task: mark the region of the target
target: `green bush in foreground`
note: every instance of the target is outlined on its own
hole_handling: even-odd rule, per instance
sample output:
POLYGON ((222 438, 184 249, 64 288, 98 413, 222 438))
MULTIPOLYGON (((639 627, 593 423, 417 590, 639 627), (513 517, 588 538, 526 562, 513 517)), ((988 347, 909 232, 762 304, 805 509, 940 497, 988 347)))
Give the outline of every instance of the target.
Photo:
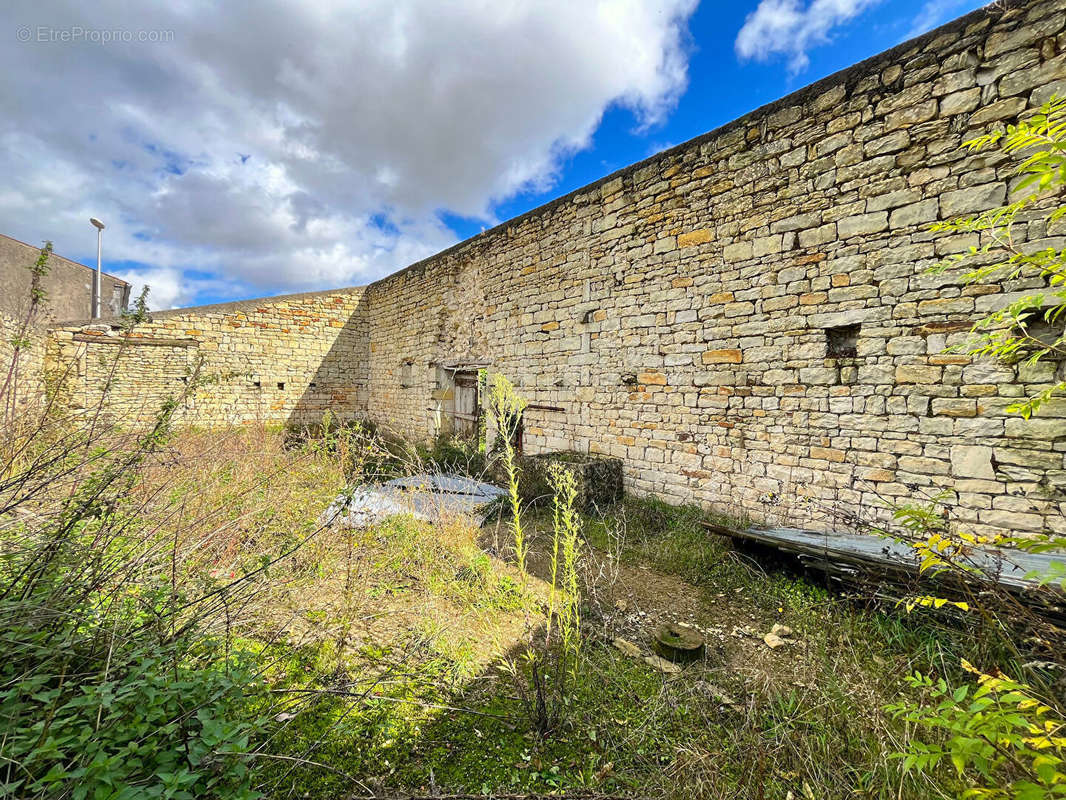
MULTIPOLYGON (((253 726, 243 721, 242 696, 252 682, 252 673, 243 666, 226 666, 216 647, 181 638, 161 647, 149 637, 115 651, 115 663, 107 664, 107 653, 84 651, 93 632, 67 629, 21 636, 19 646, 38 649, 51 664, 29 673, 26 661, 18 658, 0 667, 2 715, 0 725, 6 769, 0 795, 15 797, 66 795, 76 798, 196 798, 220 795, 232 798, 254 798, 247 766, 234 756, 247 751, 253 726), (71 646, 65 657, 58 658, 57 648, 71 646)), ((16 637, 25 631, 8 631, 16 637)))
POLYGON ((164 537, 136 495, 146 461, 165 441, 173 404, 167 404, 154 429, 143 437, 105 444, 98 438, 60 435, 53 445, 43 432, 21 450, 34 456, 4 465, 0 480, 0 507, 7 509, 0 553, 0 791, 0 797, 111 800, 142 798, 255 798, 245 756, 259 724, 249 709, 258 687, 247 660, 228 646, 234 640, 219 623, 224 605, 239 593, 240 581, 192 595, 181 590, 178 574, 183 557, 178 540, 164 537), (56 489, 53 466, 59 460, 74 477, 71 483, 56 489))

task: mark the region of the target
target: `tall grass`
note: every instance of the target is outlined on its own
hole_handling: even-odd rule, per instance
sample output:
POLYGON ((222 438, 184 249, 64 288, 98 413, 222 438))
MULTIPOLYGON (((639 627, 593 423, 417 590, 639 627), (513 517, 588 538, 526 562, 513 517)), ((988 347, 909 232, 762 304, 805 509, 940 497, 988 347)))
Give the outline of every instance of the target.
POLYGON ((256 764, 275 755, 269 749, 271 699, 265 680, 273 665, 269 634, 259 623, 259 603, 271 590, 283 562, 288 578, 312 564, 301 560, 320 533, 313 523, 324 499, 321 487, 303 503, 282 502, 291 491, 271 492, 283 483, 296 489, 301 465, 321 466, 319 455, 283 453, 279 439, 261 431, 219 435, 175 434, 171 425, 181 396, 165 401, 147 430, 124 430, 107 421, 102 405, 81 416, 67 415, 53 398, 19 398, 20 415, 6 415, 0 430, 0 663, 0 797, 141 798, 256 797, 256 764))
POLYGON ((102 433, 75 419, 41 423, 30 441, 16 441, 21 429, 6 428, 0 499, 3 540, 0 546, 0 645, 5 655, 0 667, 0 782, 6 795, 21 797, 185 797, 223 792, 235 797, 252 796, 249 772, 239 758, 248 750, 257 724, 252 716, 233 712, 255 688, 255 674, 225 636, 211 632, 211 624, 222 609, 239 602, 244 588, 238 583, 193 594, 183 579, 184 545, 168 536, 163 519, 144 513, 158 497, 141 494, 143 470, 166 446, 175 402, 163 406, 151 428, 140 434, 102 433))
POLYGON ((511 381, 501 374, 497 374, 493 380, 490 393, 490 403, 497 427, 497 443, 507 484, 510 510, 510 524, 513 536, 515 555, 520 571, 524 574, 526 570, 527 545, 521 517, 522 505, 519 484, 519 472, 515 439, 521 423, 521 416, 527 404, 526 400, 519 395, 511 381))

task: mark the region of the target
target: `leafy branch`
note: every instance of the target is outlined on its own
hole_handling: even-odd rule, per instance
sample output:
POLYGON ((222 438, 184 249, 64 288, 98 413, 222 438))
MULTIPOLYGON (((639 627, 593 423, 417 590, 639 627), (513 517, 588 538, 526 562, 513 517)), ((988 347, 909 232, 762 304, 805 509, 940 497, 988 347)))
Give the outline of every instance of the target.
MULTIPOLYGON (((1050 246, 1031 248, 1034 243, 1027 234, 1042 217, 1045 236, 1066 214, 1066 205, 1061 202, 1066 179, 1066 99, 1054 97, 1037 112, 1017 124, 972 139, 962 145, 973 153, 995 148, 1008 157, 1024 158, 1014 171, 1020 178, 1011 193, 1017 197, 1010 203, 985 212, 935 224, 934 232, 978 233, 984 242, 945 259, 932 270, 937 274, 965 264, 968 268, 960 277, 965 284, 1023 281, 1038 283, 1044 289, 1028 293, 977 321, 971 329, 972 339, 951 349, 1007 362, 1034 365, 1043 360, 1066 360, 1066 249, 1050 246)), ((1008 411, 1028 419, 1056 395, 1066 390, 1066 377, 1060 373, 1054 383, 1008 406, 1008 411)))

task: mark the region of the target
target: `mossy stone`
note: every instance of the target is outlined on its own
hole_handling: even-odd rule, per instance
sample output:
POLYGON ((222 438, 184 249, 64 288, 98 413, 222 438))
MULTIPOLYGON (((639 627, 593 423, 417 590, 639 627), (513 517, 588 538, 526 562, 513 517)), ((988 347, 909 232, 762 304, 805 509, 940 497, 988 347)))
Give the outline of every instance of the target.
POLYGON ((576 505, 579 510, 589 512, 604 509, 623 497, 622 459, 570 451, 559 451, 520 457, 518 464, 520 472, 520 490, 526 503, 550 502, 552 495, 550 476, 550 464, 559 464, 573 472, 577 491, 576 505))

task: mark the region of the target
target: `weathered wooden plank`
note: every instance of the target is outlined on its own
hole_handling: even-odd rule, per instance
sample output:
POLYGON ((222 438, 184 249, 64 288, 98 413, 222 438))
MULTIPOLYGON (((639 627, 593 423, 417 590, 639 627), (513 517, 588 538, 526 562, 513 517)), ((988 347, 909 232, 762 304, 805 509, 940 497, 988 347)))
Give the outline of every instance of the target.
POLYGON ((112 336, 78 333, 73 335, 73 340, 79 342, 114 345, 172 347, 198 347, 198 340, 190 338, 159 338, 137 337, 116 337, 112 336))
MULTIPOLYGON (((715 533, 753 542, 812 558, 839 564, 851 564, 877 574, 880 569, 917 576, 920 559, 917 553, 906 544, 877 534, 824 533, 788 528, 766 528, 730 529, 704 522, 704 527, 715 533)), ((1037 577, 1029 577, 1031 573, 1047 573, 1053 562, 1066 560, 1066 553, 1060 554, 1048 553, 1036 554, 1018 550, 994 549, 974 549, 968 557, 968 563, 990 576, 995 576, 1001 585, 1017 590, 1035 589, 1039 584, 1037 577)))

